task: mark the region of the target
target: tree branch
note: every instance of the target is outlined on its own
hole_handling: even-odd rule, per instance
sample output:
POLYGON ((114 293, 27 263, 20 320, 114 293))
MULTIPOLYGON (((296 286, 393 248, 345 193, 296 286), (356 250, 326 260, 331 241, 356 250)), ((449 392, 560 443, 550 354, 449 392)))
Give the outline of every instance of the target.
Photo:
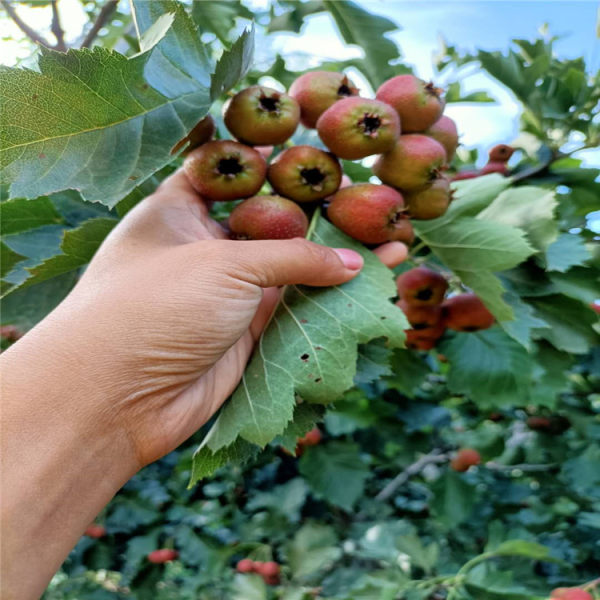
POLYGON ((427 464, 447 462, 450 457, 437 449, 428 454, 424 455, 397 475, 393 480, 389 482, 379 494, 374 499, 384 501, 391 497, 396 491, 401 486, 411 477, 419 473, 427 464))
POLYGON ((506 471, 519 470, 525 472, 535 472, 550 471, 559 468, 559 464, 555 463, 543 464, 525 464, 505 465, 493 462, 485 462, 485 467, 492 470, 501 471, 506 471))
POLYGON ((119 0, 109 0, 103 7, 99 13, 97 18, 92 27, 84 39, 81 45, 81 48, 89 48, 101 29, 109 19, 116 8, 119 0))
POLYGON ((18 27, 34 42, 46 47, 50 48, 54 47, 49 42, 20 18, 16 11, 8 0, 0 0, 0 3, 6 11, 9 16, 18 27))
POLYGON ((54 48, 60 51, 66 51, 67 47, 64 40, 64 32, 61 25, 60 20, 60 16, 58 10, 57 4, 57 0, 52 0, 51 4, 52 8, 52 19, 51 30, 55 37, 57 42, 54 48))

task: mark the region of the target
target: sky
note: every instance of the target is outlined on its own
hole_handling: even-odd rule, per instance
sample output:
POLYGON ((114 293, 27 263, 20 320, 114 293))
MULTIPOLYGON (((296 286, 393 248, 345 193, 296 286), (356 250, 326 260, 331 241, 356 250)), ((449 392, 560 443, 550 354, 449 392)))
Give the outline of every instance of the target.
MULTIPOLYGON (((401 29, 389 35, 402 49, 403 62, 414 67, 416 74, 425 79, 433 78, 443 86, 446 82, 434 73, 432 57, 439 49, 440 35, 450 44, 465 50, 506 50, 512 38, 535 39, 543 25, 548 23, 550 34, 562 37, 554 47, 560 57, 585 57, 589 70, 600 70, 600 44, 596 34, 600 2, 592 0, 354 0, 370 12, 383 15, 397 23, 401 29)), ((480 151, 481 161, 485 162, 486 150, 496 143, 511 143, 518 135, 519 104, 505 88, 486 75, 470 68, 468 77, 460 77, 463 91, 485 90, 498 101, 493 104, 452 104, 444 111, 458 123, 462 143, 468 148, 477 147, 480 151)), ((287 57, 289 68, 305 68, 317 65, 320 59, 342 59, 361 55, 361 49, 346 46, 341 40, 329 16, 319 15, 308 18, 301 34, 283 33, 273 36, 272 46, 257 44, 256 66, 268 68, 275 49, 287 57)), ((59 0, 67 37, 80 31, 87 18, 77 0, 59 0)), ((49 25, 49 9, 31 8, 20 6, 19 11, 35 28, 49 25)), ((3 64, 14 64, 16 57, 27 51, 25 47, 3 40, 0 54, 3 64)), ((20 36, 3 14, 0 18, 0 36, 20 36)), ((600 151, 589 151, 580 155, 588 166, 600 166, 600 151)), ((269 0, 246 0, 247 5, 262 8, 269 7, 269 0)), ((364 91, 369 92, 367 82, 359 81, 364 91)))

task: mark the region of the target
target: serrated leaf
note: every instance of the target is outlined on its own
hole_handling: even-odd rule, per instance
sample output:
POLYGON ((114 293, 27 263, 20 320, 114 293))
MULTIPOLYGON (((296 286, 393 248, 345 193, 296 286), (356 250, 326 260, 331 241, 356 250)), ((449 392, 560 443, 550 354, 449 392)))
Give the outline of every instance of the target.
POLYGON ((224 2, 221 0, 202 0, 204 1, 192 3, 192 17, 198 26, 202 31, 214 33, 222 43, 229 44, 229 35, 235 24, 235 19, 239 17, 251 20, 253 19, 253 13, 238 0, 231 0, 224 2))
POLYGON ((291 453, 295 452, 298 438, 302 437, 315 426, 316 423, 322 419, 324 410, 322 406, 311 404, 303 403, 296 406, 294 412, 293 420, 289 423, 284 432, 273 440, 273 444, 282 446, 291 453))
POLYGON ((424 382, 427 375, 430 371, 430 367, 420 355, 410 350, 398 349, 394 351, 391 363, 394 375, 386 378, 386 382, 389 387, 397 390, 410 398, 414 397, 416 389, 424 382))
POLYGON ((19 233, 45 225, 55 224, 59 224, 63 222, 61 216, 56 210, 51 200, 47 197, 42 197, 31 200, 27 200, 22 198, 17 198, 0 203, 0 232, 2 236, 19 233))
POLYGON ((450 367, 447 376, 448 387, 453 393, 464 394, 484 409, 524 404, 527 399, 533 365, 531 358, 525 349, 510 338, 498 327, 475 333, 459 333, 449 340, 442 343, 440 351, 447 356, 450 367))
POLYGON ((555 291, 571 298, 587 304, 594 302, 600 295, 600 278, 598 272, 584 267, 574 267, 564 273, 554 272, 550 274, 549 278, 553 285, 555 291))
POLYGON ((333 528, 319 524, 307 523, 299 529, 287 546, 287 561, 294 578, 301 578, 323 569, 328 568, 342 555, 341 549, 336 546, 337 538, 333 528))
POLYGON ((261 448, 242 439, 238 438, 233 443, 214 452, 204 446, 201 451, 196 452, 194 456, 188 488, 191 488, 196 482, 205 477, 211 476, 221 467, 228 463, 243 464, 254 458, 258 453, 261 448))
POLYGON ((223 409, 197 453, 198 458, 205 452, 214 453, 231 444, 239 437, 262 447, 284 431, 293 416, 297 394, 306 402, 324 404, 334 401, 352 386, 358 356, 357 345, 384 336, 391 347, 400 347, 404 341, 404 331, 408 326, 404 315, 388 300, 396 294, 393 275, 372 252, 343 234, 320 217, 313 235, 314 241, 327 246, 351 248, 363 255, 364 267, 357 277, 343 285, 326 288, 311 288, 304 286, 287 286, 269 326, 261 338, 239 386, 223 409))
POLYGON ((454 471, 448 470, 445 475, 436 482, 433 487, 434 496, 431 502, 431 507, 438 520, 449 529, 457 526, 468 518, 472 511, 476 498, 474 487, 465 481, 463 477, 454 471))
POLYGON ((392 350, 381 340, 375 340, 368 344, 361 345, 358 350, 357 371, 353 381, 357 384, 364 383, 369 383, 392 373, 390 365, 392 350))
POLYGON ((549 550, 547 547, 537 543, 525 540, 509 540, 499 545, 493 552, 498 555, 511 556, 520 556, 537 560, 542 560, 549 557, 549 550))
POLYGON ((531 337, 533 331, 548 328, 548 324, 541 319, 535 316, 535 311, 533 307, 524 301, 516 294, 512 292, 507 292, 503 297, 511 307, 514 315, 514 319, 509 321, 501 321, 499 324, 509 336, 519 343, 529 351, 533 349, 533 343, 531 337))
POLYGON ((529 404, 536 406, 545 406, 553 410, 560 401, 560 395, 567 387, 567 378, 575 358, 570 354, 559 351, 549 344, 539 343, 535 356, 533 375, 533 385, 531 386, 529 404))
POLYGON ((362 70, 374 89, 378 87, 386 80, 400 73, 398 66, 393 66, 389 63, 400 58, 400 51, 394 42, 386 37, 386 33, 398 30, 399 26, 389 19, 370 13, 355 3, 347 0, 323 0, 324 7, 332 16, 339 30, 342 37, 346 43, 359 46, 364 52, 364 58, 356 61, 358 68, 362 70))
POLYGON ((350 510, 363 492, 366 479, 370 473, 368 467, 361 459, 360 450, 357 445, 343 442, 330 442, 330 443, 312 447, 306 450, 299 461, 299 470, 316 496, 346 510, 350 510))
POLYGON ((492 202, 498 195, 509 187, 510 183, 510 179, 497 174, 492 174, 468 180, 453 182, 451 187, 454 191, 453 199, 443 220, 455 219, 460 216, 475 216, 492 202))
POLYGON ((0 242, 0 278, 4 278, 13 268, 18 263, 24 261, 26 257, 15 252, 3 242, 0 242))
POLYGON ((297 3, 293 8, 278 15, 272 15, 267 28, 268 33, 283 31, 292 31, 298 34, 302 26, 305 22, 305 17, 325 10, 323 3, 319 0, 308 0, 307 2, 297 3))
POLYGON ((477 218, 506 224, 525 231, 531 244, 540 251, 544 251, 556 238, 558 234, 558 228, 554 218, 554 211, 557 205, 554 191, 532 186, 523 186, 516 188, 511 188, 501 193, 494 201, 478 214, 477 218))
POLYGON ((40 283, 46 280, 79 268, 89 262, 104 239, 117 223, 117 219, 107 219, 101 218, 89 220, 79 227, 64 232, 61 248, 63 253, 48 259, 39 265, 28 269, 31 275, 20 285, 12 290, 11 293, 20 289, 24 289, 32 285, 40 283))
POLYGON ((140 36, 139 40, 140 52, 144 53, 150 50, 162 40, 172 25, 175 18, 175 13, 166 13, 159 16, 157 20, 140 36))
POLYGON ((574 266, 581 265, 590 259, 590 254, 585 246, 584 241, 580 236, 567 233, 562 233, 546 250, 545 258, 547 271, 565 272, 574 266))
POLYGON ((268 596, 267 586, 261 576, 252 574, 236 574, 232 591, 232 600, 267 600, 268 596))

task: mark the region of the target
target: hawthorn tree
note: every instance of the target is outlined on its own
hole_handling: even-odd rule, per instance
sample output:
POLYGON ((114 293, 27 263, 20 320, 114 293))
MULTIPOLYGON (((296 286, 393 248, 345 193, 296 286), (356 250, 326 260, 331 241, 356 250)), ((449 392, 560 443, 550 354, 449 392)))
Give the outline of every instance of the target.
MULTIPOLYGON (((365 257, 365 269, 351 284, 326 290, 287 288, 285 312, 279 308, 247 370, 246 380, 211 423, 181 448, 143 470, 126 485, 76 547, 46 592, 46 599, 91 598, 380 599, 544 599, 556 587, 580 586, 596 598, 600 558, 600 362, 597 296, 600 260, 591 213, 600 209, 599 169, 584 168, 575 153, 600 146, 600 75, 589 73, 583 59, 563 60, 553 54, 554 39, 513 40, 506 51, 469 54, 446 44, 436 66, 447 81, 446 103, 490 101, 486 93, 462 94, 459 82, 463 67, 474 63, 511 91, 522 106, 518 159, 507 176, 492 174, 454 183, 455 198, 442 218, 413 222, 417 236, 408 261, 392 274, 369 251, 337 230, 321 215, 314 217, 308 236, 323 244, 355 248, 365 257), (471 290, 480 297, 496 319, 494 327, 475 333, 447 333, 430 353, 403 348, 405 319, 395 305, 394 277, 421 264, 444 274, 453 292, 471 290), (302 383, 308 360, 299 351, 297 321, 315 322, 306 332, 310 346, 324 348, 336 359, 322 360, 317 385, 302 383), (243 558, 268 567, 247 567, 234 569, 243 558), (248 406, 262 418, 249 419, 248 406)), ((100 244, 119 219, 183 162, 178 143, 209 110, 217 122, 217 137, 228 138, 220 108, 229 91, 270 80, 287 89, 299 75, 277 54, 267 69, 256 70, 252 58, 256 30, 264 40, 277 31, 300 32, 307 15, 328 14, 345 43, 363 48, 363 58, 321 64, 319 69, 359 71, 373 90, 398 73, 409 73, 398 46, 384 35, 398 25, 345 0, 274 1, 268 11, 253 13, 241 2, 202 1, 186 5, 168 0, 132 1, 131 13, 111 1, 89 5, 91 22, 68 53, 57 4, 52 2, 54 43, 20 25, 40 47, 37 70, 0 67, 2 200, 1 251, 3 348, 40 320, 66 296, 100 244)), ((373 174, 362 162, 341 161, 353 182, 367 182, 373 174)), ((291 142, 323 147, 313 130, 299 128, 291 142)), ((461 148, 452 166, 459 170, 476 160, 476 153, 461 148)), ((220 203, 213 211, 216 218, 226 217, 235 203, 220 203)), ((2 2, 9 17, 20 19, 9 2, 2 2)))

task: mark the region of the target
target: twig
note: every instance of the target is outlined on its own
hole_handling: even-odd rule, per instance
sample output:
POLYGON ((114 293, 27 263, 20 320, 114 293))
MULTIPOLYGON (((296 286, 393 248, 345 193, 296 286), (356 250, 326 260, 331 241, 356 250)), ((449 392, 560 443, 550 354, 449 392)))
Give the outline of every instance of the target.
POLYGON ((449 456, 436 449, 430 453, 422 456, 416 461, 401 472, 391 481, 383 489, 375 498, 376 500, 383 501, 391 497, 399 487, 403 485, 411 477, 417 474, 428 464, 445 462, 449 460, 449 456))
POLYGON ((98 16, 92 27, 84 39, 81 45, 81 48, 89 48, 100 30, 107 22, 116 8, 119 0, 109 0, 103 7, 98 15, 98 16))
POLYGON ((57 5, 57 0, 52 0, 51 4, 52 8, 52 19, 51 30, 55 37, 57 41, 56 46, 55 44, 54 49, 65 52, 67 49, 64 39, 64 32, 61 26, 59 13, 57 5))
POLYGON ((52 49, 52 45, 43 37, 20 18, 16 11, 8 0, 0 0, 0 2, 10 17, 17 26, 34 42, 52 49))
POLYGON ((506 471, 519 470, 525 472, 548 471, 553 470, 559 467, 558 463, 540 464, 525 464, 505 465, 493 462, 485 462, 485 467, 492 470, 501 471, 506 471))

